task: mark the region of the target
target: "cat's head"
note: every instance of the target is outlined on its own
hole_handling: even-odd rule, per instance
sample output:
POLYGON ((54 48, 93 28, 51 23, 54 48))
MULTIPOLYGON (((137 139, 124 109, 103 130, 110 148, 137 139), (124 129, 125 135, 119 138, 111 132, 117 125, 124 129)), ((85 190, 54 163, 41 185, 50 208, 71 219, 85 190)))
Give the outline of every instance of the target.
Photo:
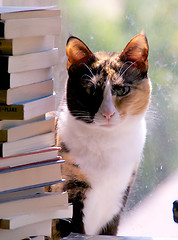
POLYGON ((132 39, 121 53, 117 52, 109 53, 102 52, 92 53, 88 47, 79 39, 73 36, 68 39, 66 49, 68 59, 67 66, 69 78, 67 84, 67 105, 69 110, 73 117, 88 124, 94 124, 97 126, 115 126, 125 119, 131 116, 143 116, 148 106, 150 98, 151 86, 147 73, 148 69, 148 44, 144 33, 140 33, 132 39))

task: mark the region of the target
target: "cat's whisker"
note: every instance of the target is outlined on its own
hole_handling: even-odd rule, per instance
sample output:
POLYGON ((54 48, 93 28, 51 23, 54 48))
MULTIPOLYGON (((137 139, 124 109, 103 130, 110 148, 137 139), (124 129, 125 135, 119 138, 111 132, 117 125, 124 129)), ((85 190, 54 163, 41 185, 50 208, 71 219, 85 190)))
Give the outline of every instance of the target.
POLYGON ((88 80, 91 81, 92 79, 92 77, 87 74, 85 74, 80 78, 83 79, 85 77, 89 78, 84 80, 88 80))
POLYGON ((89 113, 85 111, 80 111, 74 110, 70 112, 76 116, 76 117, 80 117, 84 119, 88 119, 90 116, 90 114, 89 113))
POLYGON ((82 113, 80 114, 86 113, 90 113, 86 111, 77 110, 73 110, 70 112, 77 113, 82 113))
POLYGON ((121 77, 125 74, 126 70, 127 72, 129 68, 130 69, 137 61, 133 62, 130 66, 128 66, 125 70, 121 75, 120 77, 121 77))
MULTIPOLYGON (((128 70, 128 68, 129 70, 131 66, 132 67, 137 61, 133 62, 132 61, 131 65, 130 65, 125 69, 121 75, 119 75, 120 79, 128 70)), ((130 62, 129 60, 128 62, 130 62)))
POLYGON ((84 80, 87 81, 93 84, 93 85, 96 89, 96 85, 93 81, 92 77, 86 74, 85 73, 82 77, 82 78, 87 77, 89 78, 84 80))
POLYGON ((93 73, 89 67, 84 63, 81 63, 86 66, 86 67, 89 71, 94 79, 94 77, 95 77, 93 73))
POLYGON ((120 76, 121 74, 121 72, 123 68, 125 65, 125 64, 129 63, 133 63, 131 61, 127 61, 123 63, 119 71, 118 75, 120 76))

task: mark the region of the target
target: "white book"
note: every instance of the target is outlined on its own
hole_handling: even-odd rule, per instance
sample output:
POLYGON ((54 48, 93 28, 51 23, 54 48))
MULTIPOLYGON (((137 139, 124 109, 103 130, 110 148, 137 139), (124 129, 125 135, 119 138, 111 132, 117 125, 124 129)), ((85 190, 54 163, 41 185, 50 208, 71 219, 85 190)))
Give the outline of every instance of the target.
POLYGON ((53 219, 59 219, 68 218, 72 218, 73 206, 71 205, 67 206, 69 207, 65 207, 62 209, 57 208, 59 207, 48 208, 42 211, 37 211, 34 213, 27 214, 23 215, 19 215, 1 219, 0 224, 0 228, 3 229, 14 229, 22 227, 29 224, 39 223, 39 222, 48 220, 53 219))
POLYGON ((34 118, 38 116, 55 110, 55 94, 52 95, 31 101, 26 102, 13 105, 0 105, 0 120, 28 120, 32 118, 34 118))
POLYGON ((56 9, 52 9, 52 7, 51 6, 47 7, 34 7, 16 6, 2 6, 4 7, 0 7, 0 19, 3 20, 16 19, 31 18, 48 17, 59 16, 60 14, 60 10, 56 9))
POLYGON ((46 236, 41 236, 43 235, 39 236, 36 236, 29 239, 26 240, 47 240, 46 236))
POLYGON ((24 190, 25 189, 21 190, 18 190, 13 192, 9 191, 11 192, 6 192, 4 193, 0 192, 0 203, 6 202, 9 201, 13 201, 25 198, 30 198, 35 196, 39 194, 44 194, 45 190, 45 188, 43 187, 39 187, 35 188, 32 188, 24 190))
POLYGON ((0 56, 0 70, 6 72, 11 73, 28 71, 37 69, 46 68, 56 65, 58 62, 58 50, 57 48, 53 48, 53 49, 45 51, 32 53, 21 55, 12 56, 4 55, 0 56))
POLYGON ((44 210, 48 208, 55 207, 59 209, 61 208, 62 209, 68 207, 68 197, 67 192, 60 193, 56 193, 46 192, 42 194, 38 194, 34 196, 29 198, 25 198, 13 201, 8 201, 0 203, 0 219, 6 218, 12 216, 26 214, 34 213, 37 211, 44 210))
POLYGON ((27 238, 31 236, 38 236, 40 235, 47 236, 51 237, 51 227, 52 225, 51 220, 48 220, 40 222, 36 223, 33 223, 29 225, 24 226, 20 228, 14 229, 15 230, 0 229, 0 239, 3 240, 19 240, 27 238))
POLYGON ((60 33, 60 28, 61 20, 60 16, 53 16, 55 17, 37 18, 31 18, 19 19, 1 20, 0 25, 0 37, 8 39, 10 39, 22 37, 39 36, 44 35, 59 35, 60 33))
POLYGON ((47 35, 45 36, 26 37, 22 38, 6 39, 0 38, 0 54, 3 55, 19 55, 26 54, 30 53, 43 51, 53 49, 55 45, 55 36, 53 35, 47 35))
POLYGON ((0 104, 8 104, 6 105, 15 104, 21 102, 29 101, 32 100, 44 97, 53 94, 53 80, 51 79, 52 80, 48 80, 37 83, 27 85, 14 88, 11 88, 7 90, 0 90, 0 104))
MULTIPOLYGON (((16 155, 5 157, 0 157, 0 168, 14 167, 19 166, 23 164, 30 164, 38 162, 46 161, 51 159, 55 159, 58 155, 59 147, 46 147, 48 148, 39 149, 35 151, 28 152, 23 154, 16 155)), ((0 198, 1 200, 1 196, 0 194, 0 198)))
POLYGON ((7 74, 7 78, 3 79, 2 83, 1 81, 0 84, 0 88, 3 89, 13 88, 26 85, 35 83, 51 79, 53 78, 53 67, 49 67, 47 68, 37 69, 33 70, 14 73, 7 74))
POLYGON ((45 120, 45 114, 38 116, 34 118, 32 118, 28 120, 1 120, 0 123, 0 130, 5 129, 6 129, 17 126, 26 124, 31 123, 36 121, 45 120))
POLYGON ((55 132, 51 132, 47 133, 31 137, 23 139, 18 140, 16 141, 0 143, 0 157, 4 157, 11 156, 19 154, 21 154, 47 147, 54 146, 55 144, 55 132))
POLYGON ((65 161, 59 160, 57 157, 56 159, 51 161, 33 164, 27 166, 27 165, 21 167, 5 169, 0 171, 0 191, 4 191, 21 189, 25 187, 38 185, 49 182, 53 182, 57 181, 61 179, 61 164, 65 161))
POLYGON ((0 130, 0 142, 11 142, 39 135, 50 132, 53 132, 55 129, 55 118, 53 117, 51 117, 46 119, 25 124, 18 126, 8 128, 0 130))

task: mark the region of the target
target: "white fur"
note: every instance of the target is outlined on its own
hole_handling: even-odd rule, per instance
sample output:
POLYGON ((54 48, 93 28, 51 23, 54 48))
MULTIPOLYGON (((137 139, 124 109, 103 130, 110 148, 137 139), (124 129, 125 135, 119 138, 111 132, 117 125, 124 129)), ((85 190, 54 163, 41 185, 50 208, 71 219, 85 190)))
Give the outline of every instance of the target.
POLYGON ((111 89, 109 81, 107 81, 107 82, 104 93, 104 98, 100 107, 100 110, 99 108, 98 114, 100 114, 105 117, 106 117, 107 120, 111 120, 110 119, 117 111, 114 105, 113 104, 112 100, 111 89))
MULTIPOLYGON (((76 120, 69 112, 66 106, 66 111, 60 113, 59 126, 60 133, 64 142, 71 149, 71 155, 75 158, 75 163, 80 165, 80 167, 87 177, 92 188, 88 192, 84 204, 84 227, 87 234, 98 234, 102 227, 104 227, 115 215, 119 213, 122 203, 123 194, 127 187, 135 165, 139 163, 145 140, 146 132, 146 128, 144 116, 131 116, 121 121, 118 111, 113 115, 109 123, 105 117, 103 116, 100 107, 95 119, 95 123, 87 124, 79 120, 76 120)), ((110 105, 110 110, 115 107, 110 105)))

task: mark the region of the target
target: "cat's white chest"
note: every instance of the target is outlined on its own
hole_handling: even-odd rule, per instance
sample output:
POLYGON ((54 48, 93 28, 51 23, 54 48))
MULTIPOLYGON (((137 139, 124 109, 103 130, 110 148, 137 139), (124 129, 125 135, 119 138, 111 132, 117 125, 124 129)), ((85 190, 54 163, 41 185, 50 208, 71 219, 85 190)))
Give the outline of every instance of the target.
MULTIPOLYGON (((102 148, 102 154, 92 154, 86 151, 86 156, 87 162, 83 166, 84 171, 85 171, 91 185, 91 188, 88 192, 86 198, 84 202, 84 222, 85 230, 87 234, 98 234, 102 227, 104 227, 115 215, 119 214, 121 208, 123 203, 123 197, 126 190, 135 167, 139 162, 142 149, 143 145, 143 141, 139 143, 135 137, 130 135, 130 139, 119 141, 119 140, 114 142, 111 140, 106 139, 106 141, 102 148)), ((95 152, 99 151, 100 146, 95 143, 95 152)))
POLYGON ((75 163, 79 165, 82 171, 86 175, 90 185, 91 185, 91 189, 87 193, 84 203, 84 210, 83 208, 84 217, 83 221, 86 234, 98 234, 102 227, 104 227, 114 216, 118 214, 122 206, 123 195, 127 187, 134 169, 135 165, 139 163, 142 150, 144 145, 146 132, 145 123, 143 119, 138 122, 133 120, 125 123, 127 124, 114 129, 101 131, 97 130, 93 131, 88 128, 83 128, 79 121, 68 125, 69 127, 62 127, 65 132, 63 140, 70 147, 71 153, 75 160, 75 163))

